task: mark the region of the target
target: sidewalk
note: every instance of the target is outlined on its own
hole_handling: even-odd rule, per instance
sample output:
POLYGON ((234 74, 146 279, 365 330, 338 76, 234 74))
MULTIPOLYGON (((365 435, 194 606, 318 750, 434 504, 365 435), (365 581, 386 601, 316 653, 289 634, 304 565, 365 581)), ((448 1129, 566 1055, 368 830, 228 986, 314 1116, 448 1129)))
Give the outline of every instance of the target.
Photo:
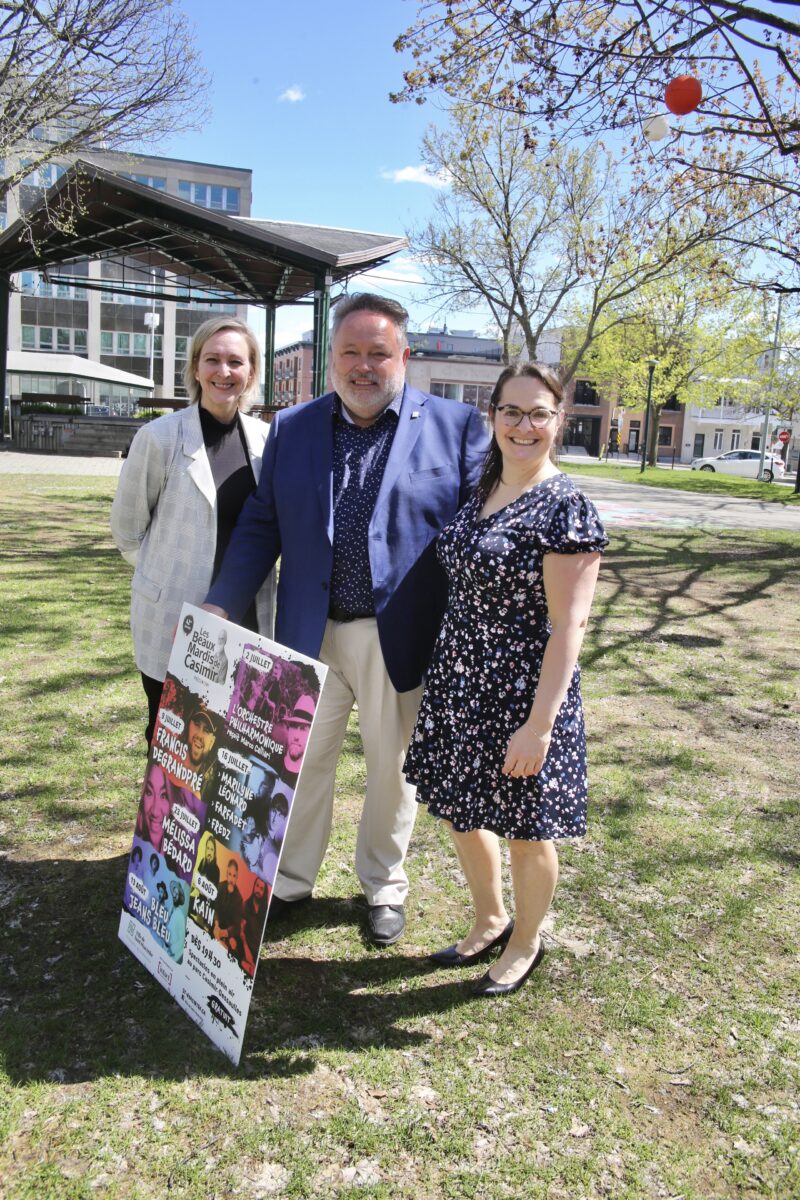
POLYGON ((119 458, 104 458, 47 454, 21 453, 10 448, 8 442, 1 442, 0 447, 0 474, 43 475, 85 475, 117 477, 121 470, 123 460, 119 458))
MULTIPOLYGON (((610 527, 675 527, 759 529, 778 529, 800 532, 800 507, 790 508, 759 501, 713 494, 703 495, 636 485, 633 477, 630 483, 586 476, 581 479, 580 486, 597 504, 603 519, 610 527)), ((0 445, 0 475, 85 475, 117 477, 121 470, 123 459, 22 453, 11 450, 6 443, 0 445)), ((585 454, 560 456, 561 464, 598 461, 585 454)))
MULTIPOLYGON (((568 463, 594 465, 603 465, 635 469, 638 473, 641 466, 641 456, 627 455, 622 455, 600 458, 587 454, 584 450, 559 454, 558 463, 568 463)), ((691 464, 667 461, 662 459, 657 465, 662 469, 682 472, 691 471, 691 464)), ((795 480, 794 471, 786 476, 775 479, 776 485, 793 488, 795 480)))

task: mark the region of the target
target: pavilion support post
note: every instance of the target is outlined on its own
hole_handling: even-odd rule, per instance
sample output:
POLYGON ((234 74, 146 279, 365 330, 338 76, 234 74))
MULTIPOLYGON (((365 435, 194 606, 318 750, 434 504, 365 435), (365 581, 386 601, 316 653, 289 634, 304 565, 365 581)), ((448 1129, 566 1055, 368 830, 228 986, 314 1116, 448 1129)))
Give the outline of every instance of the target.
POLYGON ((324 394, 328 361, 328 325, 330 309, 330 291, 333 278, 328 274, 317 276, 314 294, 314 330, 313 353, 313 395, 318 396, 324 394))
POLYGON ((274 305, 267 305, 265 311, 265 378, 264 401, 266 410, 270 411, 274 405, 274 394, 275 390, 274 381, 275 325, 276 311, 274 305))
POLYGON ((0 441, 5 439, 5 415, 7 399, 7 359, 10 289, 10 275, 0 272, 0 441))

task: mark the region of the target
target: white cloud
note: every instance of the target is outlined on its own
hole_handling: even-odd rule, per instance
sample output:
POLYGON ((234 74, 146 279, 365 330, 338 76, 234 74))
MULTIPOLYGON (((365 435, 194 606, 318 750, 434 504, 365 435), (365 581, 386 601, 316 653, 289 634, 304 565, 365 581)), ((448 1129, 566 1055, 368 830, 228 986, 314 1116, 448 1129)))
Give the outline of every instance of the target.
POLYGON ((296 103, 305 99, 305 94, 300 86, 294 85, 285 90, 279 97, 279 101, 286 101, 292 103, 296 103))
POLYGON ((423 165, 407 166, 399 169, 383 171, 381 173, 382 178, 398 183, 417 183, 438 189, 442 189, 450 186, 452 176, 446 171, 441 171, 435 174, 431 173, 427 166, 423 165))
MULTIPOLYGON (((375 282, 384 284, 388 287, 397 286, 416 286, 426 283, 425 279, 420 273, 418 265, 412 257, 400 256, 391 258, 388 262, 377 268, 360 274, 357 279, 368 284, 375 282)), ((353 291, 357 289, 353 280, 353 291)))

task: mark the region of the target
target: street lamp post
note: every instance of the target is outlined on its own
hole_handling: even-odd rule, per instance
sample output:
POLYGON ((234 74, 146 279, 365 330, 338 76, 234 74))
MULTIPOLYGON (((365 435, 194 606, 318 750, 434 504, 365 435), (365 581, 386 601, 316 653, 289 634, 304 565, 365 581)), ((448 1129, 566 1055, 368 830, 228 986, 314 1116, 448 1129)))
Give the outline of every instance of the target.
MULTIPOLYGON (((144 326, 150 330, 149 359, 149 377, 155 384, 154 377, 155 339, 157 330, 160 324, 160 314, 156 312, 156 304, 155 285, 156 279, 155 270, 151 270, 152 290, 152 304, 151 311, 144 314, 143 318, 144 326)), ((155 386, 154 386, 151 400, 154 396, 155 392, 155 386)))
POLYGON ((654 371, 657 364, 657 359, 652 358, 647 359, 648 371, 648 385, 642 451, 640 470, 640 474, 644 472, 646 464, 651 416, 651 407, 652 385, 654 371))

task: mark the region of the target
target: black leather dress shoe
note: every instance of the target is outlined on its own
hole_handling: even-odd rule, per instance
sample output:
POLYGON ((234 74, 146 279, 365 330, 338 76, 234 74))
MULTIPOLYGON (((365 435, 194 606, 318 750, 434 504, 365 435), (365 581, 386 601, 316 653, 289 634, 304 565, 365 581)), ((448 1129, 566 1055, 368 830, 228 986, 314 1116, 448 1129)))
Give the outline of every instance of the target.
POLYGON ((405 918, 403 905, 369 905, 367 921, 367 933, 370 940, 375 944, 381 946, 391 945, 399 939, 405 929, 405 918))
POLYGON ((496 996, 512 994, 521 988, 535 969, 540 965, 545 953, 544 941, 540 939, 540 946, 530 965, 518 979, 506 984, 496 982, 488 971, 472 988, 472 994, 477 997, 486 996, 496 996))
POLYGON ((270 919, 281 918, 289 916, 296 912, 311 901, 311 895, 306 896, 293 900, 287 900, 273 894, 270 899, 268 915, 270 919))
POLYGON ((479 951, 469 954, 463 954, 458 951, 455 944, 442 950, 429 955, 429 960, 439 966, 450 968, 466 966, 481 960, 498 946, 504 946, 509 940, 514 924, 512 919, 500 934, 479 951))

